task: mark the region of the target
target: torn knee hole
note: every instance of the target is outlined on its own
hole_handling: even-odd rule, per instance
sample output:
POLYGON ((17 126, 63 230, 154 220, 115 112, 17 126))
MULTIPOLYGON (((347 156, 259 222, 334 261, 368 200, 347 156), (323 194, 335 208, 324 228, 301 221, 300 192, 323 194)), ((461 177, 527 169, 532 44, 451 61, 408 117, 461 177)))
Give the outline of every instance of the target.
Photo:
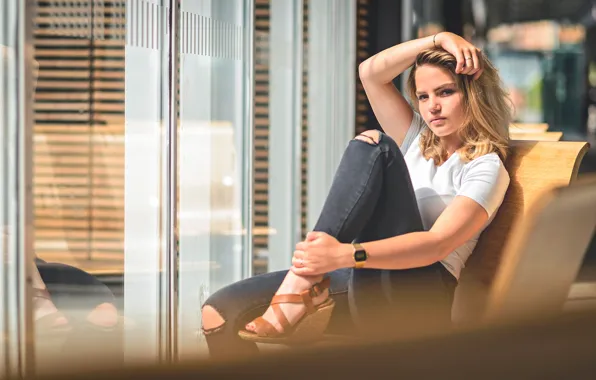
POLYGON ((217 310, 210 306, 207 305, 202 308, 202 328, 205 334, 216 332, 221 329, 226 322, 225 320, 217 310))
POLYGON ((372 145, 378 145, 380 137, 379 131, 375 130, 369 130, 371 131, 366 131, 362 133, 355 137, 355 139, 359 140, 364 141, 372 145))
POLYGON ((223 329, 223 325, 221 325, 221 326, 209 329, 207 329, 204 327, 201 328, 203 335, 207 336, 218 332, 222 330, 223 329))

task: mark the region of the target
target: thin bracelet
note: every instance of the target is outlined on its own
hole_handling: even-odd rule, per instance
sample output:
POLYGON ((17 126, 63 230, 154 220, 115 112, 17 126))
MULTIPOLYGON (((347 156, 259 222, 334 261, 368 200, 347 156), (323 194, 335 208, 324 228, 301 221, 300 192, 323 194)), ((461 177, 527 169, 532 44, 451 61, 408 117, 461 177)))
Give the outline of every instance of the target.
POLYGON ((436 36, 441 32, 437 33, 433 36, 433 44, 435 49, 437 48, 435 40, 436 36))

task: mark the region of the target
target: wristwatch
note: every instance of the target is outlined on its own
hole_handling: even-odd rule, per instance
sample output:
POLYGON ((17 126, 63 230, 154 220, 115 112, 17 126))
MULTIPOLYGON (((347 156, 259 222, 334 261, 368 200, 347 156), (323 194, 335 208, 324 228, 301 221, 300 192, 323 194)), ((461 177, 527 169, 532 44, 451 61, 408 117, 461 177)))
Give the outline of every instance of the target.
POLYGON ((353 248, 354 246, 354 251, 353 255, 355 263, 354 267, 359 269, 364 267, 368 258, 368 254, 361 244, 357 243, 352 243, 353 248))

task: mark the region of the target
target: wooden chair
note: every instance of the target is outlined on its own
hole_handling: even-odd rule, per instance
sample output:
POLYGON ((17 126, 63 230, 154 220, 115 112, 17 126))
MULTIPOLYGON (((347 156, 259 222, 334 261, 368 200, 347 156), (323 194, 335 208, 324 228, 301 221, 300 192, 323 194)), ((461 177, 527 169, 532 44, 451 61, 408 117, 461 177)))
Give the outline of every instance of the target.
POLYGON ((515 123, 510 125, 510 130, 509 128, 510 133, 518 132, 521 133, 525 132, 536 133, 546 132, 550 126, 546 123, 515 123))
MULTIPOLYGON (((535 219, 526 219, 533 204, 538 201, 544 202, 546 194, 554 188, 567 186, 576 179, 580 162, 588 149, 588 144, 584 142, 562 142, 512 141, 510 153, 505 165, 512 179, 504 201, 491 224, 481 236, 477 246, 462 272, 453 307, 453 319, 456 324, 480 323, 486 310, 489 290, 493 284, 509 239, 525 239, 529 227, 535 219), (516 230, 512 230, 514 225, 516 230)), ((517 259, 508 259, 508 265, 520 260, 526 252, 519 244, 517 250, 513 255, 517 259)), ((534 251, 531 256, 537 266, 541 263, 534 251)), ((543 283, 548 284, 549 278, 542 278, 543 283)), ((502 273, 500 281, 508 277, 502 273)), ((493 305, 499 305, 496 297, 493 305)), ((566 220, 568 224, 574 220, 566 220)), ((513 268, 505 270, 511 272, 513 268)), ((505 286, 501 282, 499 287, 505 286)))
POLYGON ((590 175, 568 186, 558 187, 545 191, 537 201, 533 203, 526 216, 514 224, 514 230, 508 240, 494 281, 489 294, 484 320, 493 323, 512 322, 521 318, 535 318, 560 313, 568 296, 571 286, 574 282, 593 234, 596 229, 596 175, 590 175))
POLYGON ((540 141, 559 141, 564 133, 559 131, 549 132, 529 132, 525 131, 521 132, 517 132, 510 131, 510 136, 511 140, 540 141))

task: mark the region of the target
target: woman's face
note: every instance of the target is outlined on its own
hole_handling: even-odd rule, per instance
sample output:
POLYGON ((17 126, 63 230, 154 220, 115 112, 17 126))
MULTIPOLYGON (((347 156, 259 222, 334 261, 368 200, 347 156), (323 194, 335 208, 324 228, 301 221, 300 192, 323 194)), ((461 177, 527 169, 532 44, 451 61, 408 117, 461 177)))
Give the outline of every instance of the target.
POLYGON ((424 65, 417 67, 415 74, 416 94, 419 104, 419 110, 422 117, 433 133, 439 137, 445 137, 457 132, 462 125, 465 117, 463 107, 463 95, 459 89, 452 75, 448 70, 432 65, 424 65))

